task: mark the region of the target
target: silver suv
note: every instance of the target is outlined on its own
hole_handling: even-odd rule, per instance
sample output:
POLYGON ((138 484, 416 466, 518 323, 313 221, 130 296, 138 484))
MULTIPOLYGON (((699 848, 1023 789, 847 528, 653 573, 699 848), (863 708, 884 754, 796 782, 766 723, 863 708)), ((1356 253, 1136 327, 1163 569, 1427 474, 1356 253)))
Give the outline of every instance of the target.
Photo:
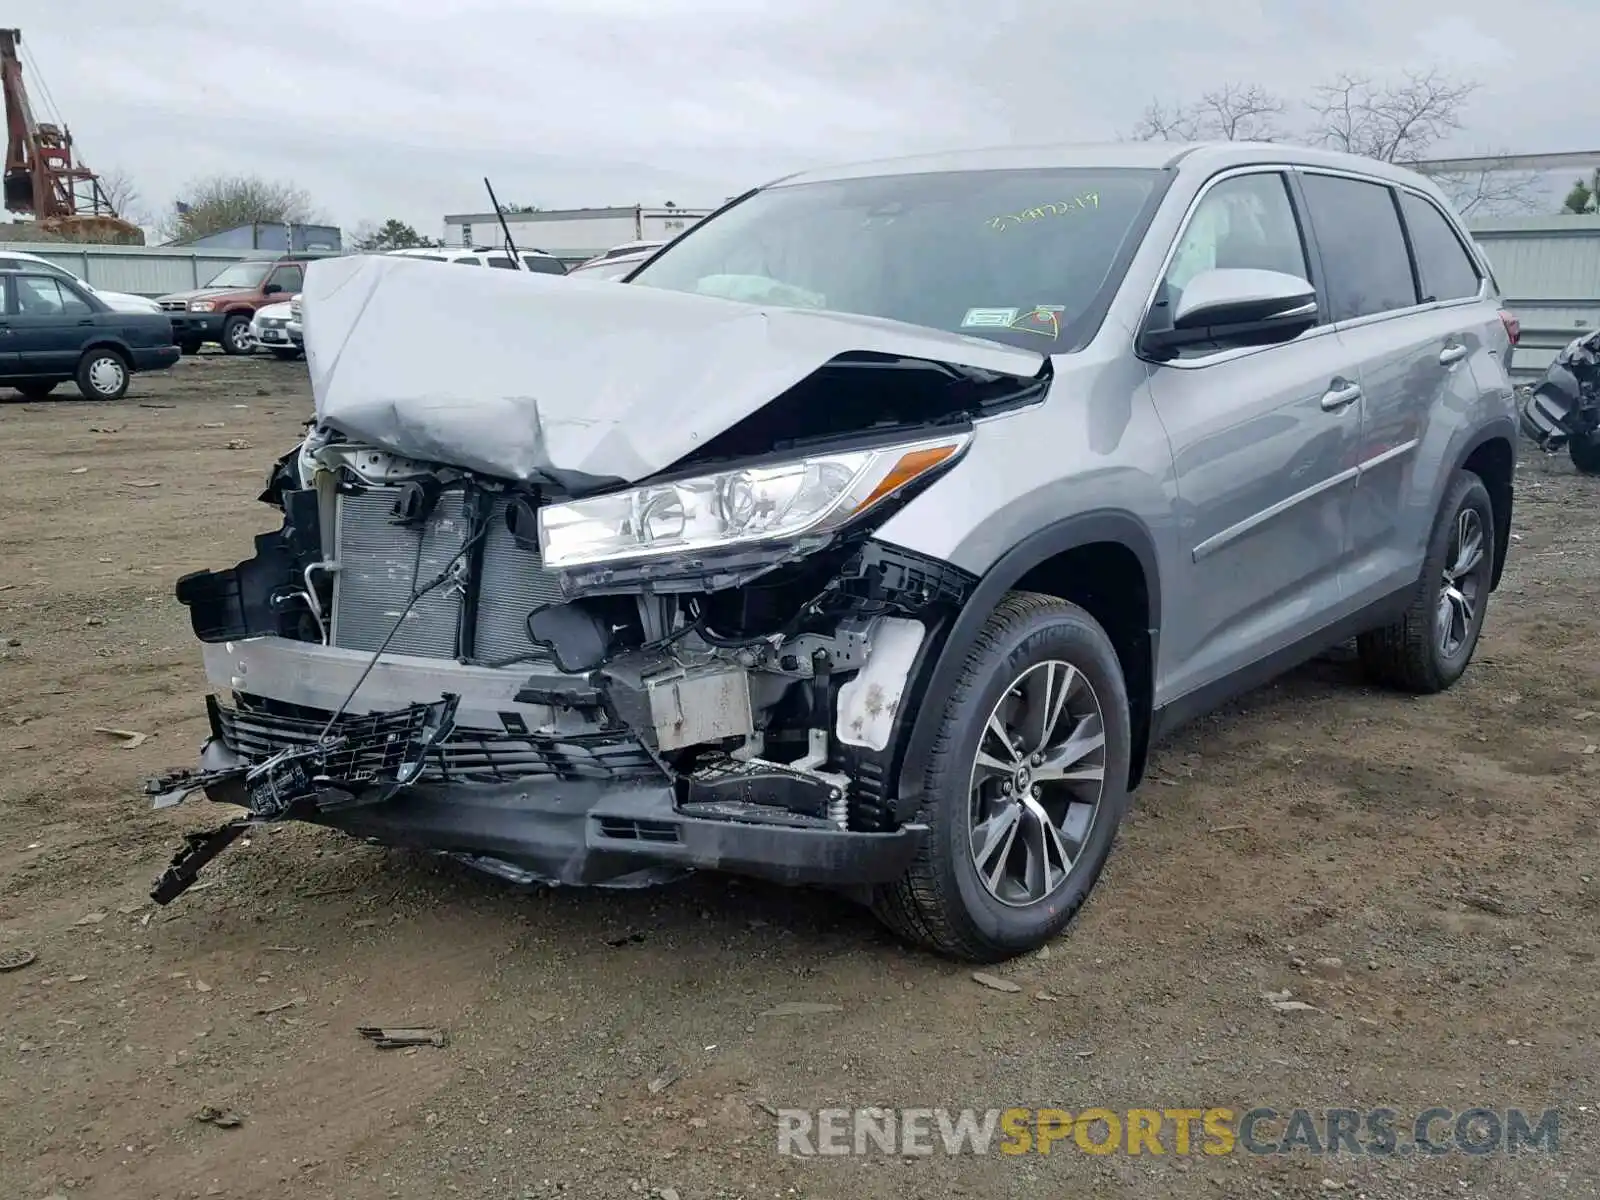
POLYGON ((308 268, 303 316, 318 419, 305 442, 280 459, 264 496, 285 518, 245 563, 179 581, 215 692, 200 768, 150 783, 159 805, 200 790, 250 811, 183 849, 155 890, 165 900, 244 827, 291 817, 446 854, 513 880, 628 886, 703 867, 846 890, 906 936, 951 956, 992 961, 1038 946, 1067 924, 1094 885, 1155 737, 1229 696, 1352 636, 1372 677, 1418 694, 1449 688, 1470 661, 1507 549, 1517 425, 1505 364, 1513 334, 1489 269, 1434 186, 1408 170, 1327 152, 1232 144, 1015 150, 880 163, 795 176, 743 196, 660 252, 624 289, 466 271, 418 288, 415 264, 391 257, 332 258, 308 268))

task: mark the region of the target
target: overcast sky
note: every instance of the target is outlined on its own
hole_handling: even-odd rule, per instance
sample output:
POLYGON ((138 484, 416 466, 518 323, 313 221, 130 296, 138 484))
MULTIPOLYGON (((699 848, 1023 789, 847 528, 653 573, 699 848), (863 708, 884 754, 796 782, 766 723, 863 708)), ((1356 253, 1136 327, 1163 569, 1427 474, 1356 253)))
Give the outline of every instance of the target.
POLYGON ((1128 129, 1153 96, 1175 101, 1226 82, 1255 82, 1292 97, 1340 69, 1382 74, 1435 64, 1484 83, 1450 152, 1596 150, 1594 39, 1578 35, 1596 0, 1455 1, 1417 0, 1095 0, 735 0, 267 0, 242 6, 209 0, 9 0, 7 8, 44 80, 30 79, 35 108, 60 112, 92 168, 130 172, 148 209, 164 209, 190 178, 246 173, 300 184, 329 220, 346 227, 395 215, 437 237, 444 213, 483 210, 482 175, 489 174, 502 200, 554 208, 671 201, 698 207, 798 167, 888 154, 1022 142, 1111 140, 1128 129))

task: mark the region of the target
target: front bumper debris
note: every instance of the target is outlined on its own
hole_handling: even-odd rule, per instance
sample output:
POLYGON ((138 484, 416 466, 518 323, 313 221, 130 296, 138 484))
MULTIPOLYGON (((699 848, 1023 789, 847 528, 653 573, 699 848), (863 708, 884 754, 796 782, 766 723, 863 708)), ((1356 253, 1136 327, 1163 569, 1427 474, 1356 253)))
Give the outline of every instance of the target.
POLYGON ((844 797, 839 783, 825 775, 771 763, 727 761, 676 775, 622 723, 556 732, 564 717, 597 704, 591 683, 550 669, 514 672, 398 656, 380 661, 360 693, 382 710, 343 717, 321 738, 327 719, 367 656, 270 636, 205 646, 207 674, 220 689, 252 687, 277 699, 235 690, 233 706, 208 696, 212 735, 203 748, 199 768, 152 780, 145 789, 155 807, 169 807, 197 794, 246 809, 247 815, 206 834, 194 834, 156 883, 151 897, 164 905, 193 884, 198 870, 252 826, 294 818, 386 844, 440 852, 504 878, 555 885, 631 886, 646 874, 711 868, 789 884, 853 887, 891 882, 905 875, 928 833, 919 823, 880 833, 841 828, 836 816, 844 797), (433 704, 403 704, 401 695, 437 694, 455 688, 433 704))

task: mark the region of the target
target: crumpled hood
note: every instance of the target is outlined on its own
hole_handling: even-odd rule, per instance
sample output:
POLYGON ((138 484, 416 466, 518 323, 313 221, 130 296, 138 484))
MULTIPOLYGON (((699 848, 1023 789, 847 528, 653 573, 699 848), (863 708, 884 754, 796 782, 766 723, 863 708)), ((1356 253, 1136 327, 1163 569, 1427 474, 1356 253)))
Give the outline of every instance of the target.
POLYGON ((552 480, 574 489, 635 481, 660 471, 786 391, 840 354, 856 351, 926 359, 1026 378, 1038 375, 1045 358, 1036 352, 892 321, 820 311, 756 305, 630 284, 452 266, 396 257, 362 255, 310 263, 302 291, 304 337, 318 420, 352 439, 403 455, 521 481, 552 480))

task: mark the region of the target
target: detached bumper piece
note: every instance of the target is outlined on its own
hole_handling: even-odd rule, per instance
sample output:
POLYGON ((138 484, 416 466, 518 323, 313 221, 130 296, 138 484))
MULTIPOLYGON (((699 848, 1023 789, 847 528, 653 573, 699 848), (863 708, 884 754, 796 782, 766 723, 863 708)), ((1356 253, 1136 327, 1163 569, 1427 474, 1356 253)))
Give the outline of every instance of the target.
MULTIPOLYGON (((200 869, 253 825, 293 818, 312 819, 319 810, 357 804, 382 804, 419 778, 430 756, 453 729, 458 697, 445 695, 440 701, 391 713, 340 719, 327 736, 287 745, 262 760, 161 778, 147 783, 146 790, 158 808, 174 803, 198 789, 246 808, 250 816, 231 821, 208 834, 192 835, 152 887, 151 898, 164 906, 192 886, 200 869)), ((218 725, 220 707, 212 703, 213 726, 218 725)))

